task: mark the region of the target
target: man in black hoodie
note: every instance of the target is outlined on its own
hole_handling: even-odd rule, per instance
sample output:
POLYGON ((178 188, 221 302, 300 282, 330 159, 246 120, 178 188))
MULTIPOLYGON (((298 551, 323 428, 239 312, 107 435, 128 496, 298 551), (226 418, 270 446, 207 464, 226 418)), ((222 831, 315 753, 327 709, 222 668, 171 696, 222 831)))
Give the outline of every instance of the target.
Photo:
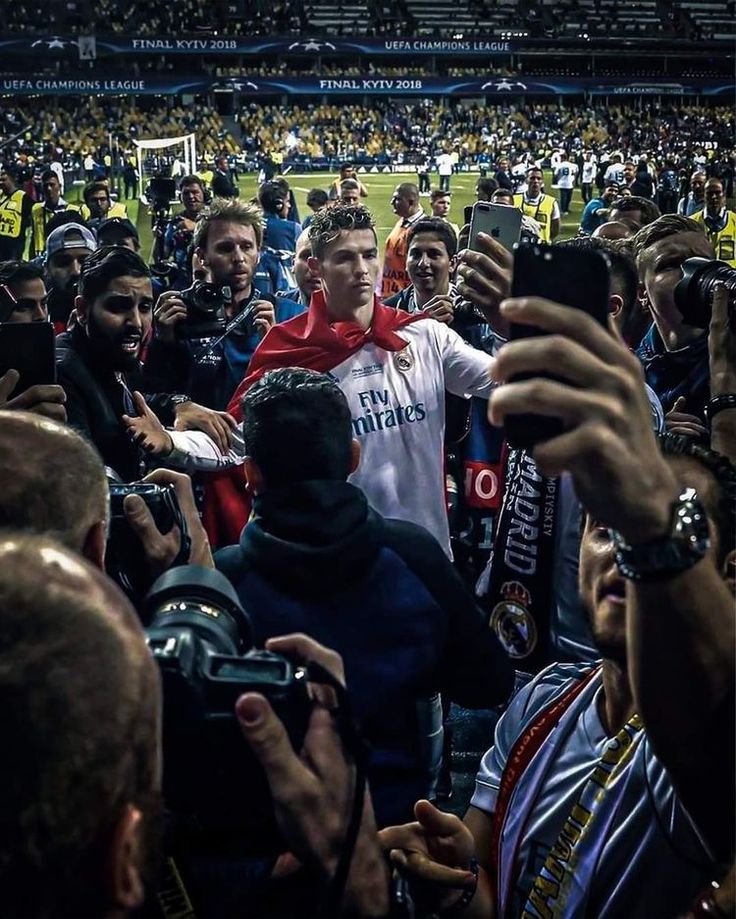
POLYGON ((374 751, 369 774, 378 823, 384 825, 400 814, 411 816, 415 793, 426 796, 430 786, 430 760, 440 749, 431 742, 432 731, 439 732, 440 708, 430 702, 437 692, 467 707, 488 708, 506 701, 513 684, 513 669, 438 542, 424 529, 411 523, 383 518, 372 509, 362 491, 345 481, 359 464, 360 444, 353 438, 350 412, 344 395, 330 376, 303 369, 288 368, 267 372, 246 394, 243 401, 246 481, 253 498, 254 517, 243 529, 239 544, 219 551, 215 563, 230 578, 252 619, 256 644, 284 632, 305 632, 342 654, 356 715, 374 751))

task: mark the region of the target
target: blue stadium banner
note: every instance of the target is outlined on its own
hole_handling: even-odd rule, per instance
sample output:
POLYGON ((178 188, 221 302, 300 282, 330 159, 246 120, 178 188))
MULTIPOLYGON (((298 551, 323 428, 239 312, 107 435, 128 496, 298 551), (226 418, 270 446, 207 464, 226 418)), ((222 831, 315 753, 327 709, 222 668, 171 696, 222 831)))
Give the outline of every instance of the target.
POLYGON ((0 96, 17 95, 117 95, 136 94, 175 95, 213 92, 220 93, 237 93, 244 97, 281 96, 439 96, 487 96, 496 98, 535 95, 551 96, 588 94, 613 96, 684 95, 734 96, 734 82, 692 79, 682 81, 664 80, 626 80, 564 77, 544 78, 523 76, 511 77, 462 78, 400 77, 373 75, 342 77, 317 75, 269 78, 253 74, 214 80, 203 74, 143 74, 137 78, 107 72, 98 66, 100 77, 87 70, 84 76, 40 77, 7 74, 0 76, 0 96))
MULTIPOLYGON (((338 38, 333 36, 308 38, 297 36, 271 37, 201 37, 197 38, 147 37, 138 38, 118 35, 96 35, 97 56, 117 54, 240 54, 244 55, 287 54, 312 56, 321 55, 352 55, 359 54, 409 56, 420 55, 508 55, 522 47, 520 42, 498 39, 494 37, 466 39, 440 38, 338 38)), ((34 35, 6 34, 0 37, 0 51, 4 54, 26 55, 40 51, 49 56, 78 55, 79 37, 71 35, 34 35)))

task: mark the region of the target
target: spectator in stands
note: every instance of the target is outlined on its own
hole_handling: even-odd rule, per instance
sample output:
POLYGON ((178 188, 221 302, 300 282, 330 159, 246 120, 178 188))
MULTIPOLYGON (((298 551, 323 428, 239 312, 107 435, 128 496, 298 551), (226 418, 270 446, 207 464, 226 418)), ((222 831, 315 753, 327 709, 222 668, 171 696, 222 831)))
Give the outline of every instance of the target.
POLYGON ((514 195, 514 205, 522 210, 523 214, 532 218, 541 227, 541 239, 546 242, 552 242, 560 233, 560 210, 556 199, 542 191, 544 184, 544 176, 542 170, 537 167, 533 167, 527 171, 527 191, 514 195))
POLYGON ((451 277, 457 248, 457 237, 445 219, 436 217, 427 217, 417 222, 410 228, 408 238, 407 269, 411 284, 387 300, 385 304, 408 312, 427 311, 429 315, 441 322, 452 323, 456 293, 451 277))
POLYGON ((501 350, 494 374, 505 381, 522 371, 536 376, 564 367, 565 385, 537 379, 500 386, 491 399, 491 414, 498 425, 508 413, 544 410, 577 419, 571 431, 535 448, 542 472, 569 470, 587 513, 580 554, 580 591, 592 623, 603 664, 549 668, 522 689, 498 723, 495 746, 485 755, 465 823, 420 801, 416 809, 417 822, 382 832, 382 841, 399 871, 423 882, 424 906, 437 913, 462 905, 472 916, 537 914, 652 915, 685 913, 732 854, 733 754, 714 765, 714 784, 702 783, 702 769, 710 771, 724 725, 732 725, 733 689, 732 620, 733 588, 726 573, 734 551, 734 469, 726 460, 677 440, 667 442, 662 458, 652 434, 637 361, 592 320, 570 319, 569 310, 547 303, 511 301, 506 315, 562 336, 562 344, 542 354, 529 339, 501 350), (692 636, 679 629, 675 642, 663 620, 663 586, 683 620, 712 635, 711 615, 718 622, 723 656, 715 655, 711 683, 684 684, 681 670, 654 637, 661 632, 676 661, 691 652, 692 636), (685 699, 671 711, 672 692, 681 697, 688 684, 702 687, 695 702, 685 699), (627 648, 627 619, 636 616, 635 656, 627 648), (672 523, 681 509, 696 531, 681 533, 672 523), (671 554, 647 554, 647 546, 668 546, 671 554), (613 397, 621 420, 614 421, 608 406, 613 397), (638 653, 640 636, 646 643, 648 663, 638 653), (667 861, 666 874, 649 870, 667 861))
POLYGON ((97 239, 99 247, 112 246, 122 246, 136 252, 140 252, 140 241, 138 231, 134 224, 126 218, 119 218, 113 217, 101 221, 97 230, 97 239))
POLYGON ((727 208, 724 192, 723 183, 720 178, 709 178, 705 185, 704 194, 705 206, 703 210, 695 213, 692 218, 702 227, 713 246, 717 258, 728 263, 732 268, 736 268, 736 213, 727 208))
POLYGON ((373 751, 369 775, 378 824, 409 818, 415 797, 428 794, 430 776, 441 745, 441 710, 433 694, 440 690, 446 698, 471 707, 488 707, 505 699, 513 681, 511 668, 496 640, 483 625, 474 602, 436 541, 422 527, 381 517, 369 505, 365 495, 346 479, 359 467, 361 453, 345 394, 328 375, 289 367, 267 373, 250 388, 243 399, 245 471, 249 491, 254 497, 254 518, 242 531, 239 544, 219 552, 216 561, 248 606, 258 644, 275 634, 309 629, 311 636, 335 649, 342 656, 356 714, 373 751), (402 614, 397 620, 395 605, 380 586, 388 579, 404 598, 402 614))
POLYGON ((26 234, 31 224, 32 199, 16 185, 17 172, 11 165, 3 165, 0 169, 0 261, 22 259, 26 241, 26 234))
POLYGON ((19 261, 0 262, 0 323, 48 322, 47 294, 42 269, 32 263, 19 261))
POLYGON ((302 223, 302 229, 307 229, 312 222, 314 214, 328 203, 329 198, 327 193, 322 189, 312 189, 307 193, 306 202, 312 213, 306 217, 302 223))
POLYGON ((235 198, 239 197, 239 189, 232 179, 230 167, 226 156, 222 155, 216 158, 215 163, 216 168, 211 183, 211 188, 213 196, 223 198, 235 198))
POLYGON ((690 178, 688 194, 679 200, 677 210, 678 214, 684 216, 692 216, 704 207, 705 202, 704 191, 705 193, 706 173, 699 171, 695 171, 690 178))
POLYGON ((634 232, 651 223, 661 216, 658 206, 648 198, 638 197, 631 195, 615 199, 608 210, 608 220, 614 222, 619 221, 629 225, 634 232))
POLYGON ((609 183, 604 188, 600 197, 591 199, 586 205, 581 216, 580 232, 586 235, 591 235, 595 230, 609 219, 609 209, 614 200, 619 197, 619 188, 617 184, 609 183))
MULTIPOLYGON (((143 455, 127 435, 123 420, 125 416, 139 412, 146 403, 140 393, 142 384, 139 358, 143 344, 150 331, 153 304, 150 273, 140 256, 121 246, 99 250, 85 259, 79 283, 79 292, 75 304, 77 323, 73 330, 57 337, 57 376, 66 394, 67 422, 94 444, 106 464, 117 472, 124 481, 137 480, 145 470, 143 455)), ((206 426, 214 433, 224 434, 226 422, 214 413, 195 405, 185 397, 159 395, 150 397, 150 403, 164 422, 182 427, 191 423, 206 426)))
POLYGON ((357 206, 360 202, 360 184, 357 179, 347 178, 340 183, 339 201, 344 205, 349 206, 357 206))
POLYGON ((686 400, 679 410, 702 419, 709 396, 708 343, 705 330, 688 326, 674 301, 674 289, 681 276, 681 265, 689 257, 714 258, 713 246, 696 220, 676 215, 665 215, 639 231, 633 239, 642 299, 652 316, 653 323, 637 352, 644 367, 647 382, 657 394, 666 412, 670 411, 681 396, 686 400))
POLYGON ((301 232, 300 224, 284 219, 283 214, 285 205, 284 196, 281 186, 273 181, 260 186, 258 193, 258 200, 264 214, 265 222, 262 246, 278 250, 295 251, 296 241, 301 232))
POLYGON ((82 264, 97 247, 97 242, 94 235, 86 225, 74 222, 69 222, 50 231, 46 244, 46 255, 45 270, 48 293, 47 305, 50 318, 58 334, 65 331, 75 304, 82 264))
POLYGON ((435 189, 430 195, 430 205, 432 216, 443 220, 447 222, 453 230, 458 237, 460 230, 458 225, 448 220, 452 202, 451 193, 435 189))
POLYGON ((414 183, 405 182, 396 187, 391 199, 391 205, 394 212, 399 218, 386 240, 381 287, 381 297, 384 301, 410 284, 406 267, 407 241, 409 228, 425 215, 419 201, 418 187, 414 183))
POLYGON ((223 307, 228 322, 239 316, 242 324, 235 324, 221 342, 206 341, 201 338, 181 338, 176 331, 187 319, 189 312, 178 291, 166 291, 158 300, 155 313, 155 334, 149 348, 144 371, 145 384, 153 391, 185 393, 197 402, 219 411, 226 408, 238 384, 247 372, 248 364, 257 345, 276 319, 276 309, 280 321, 300 312, 300 307, 287 300, 273 301, 272 297, 264 297, 253 283, 263 243, 263 220, 261 212, 256 206, 234 200, 216 199, 196 223, 193 244, 212 284, 220 289, 228 287, 232 296, 223 307))
POLYGON ((61 186, 57 173, 49 169, 43 172, 41 176, 43 200, 32 205, 31 212, 31 238, 29 248, 29 259, 43 254, 45 249, 47 234, 47 225, 50 219, 56 214, 70 209, 77 212, 78 208, 70 205, 61 197, 61 186))

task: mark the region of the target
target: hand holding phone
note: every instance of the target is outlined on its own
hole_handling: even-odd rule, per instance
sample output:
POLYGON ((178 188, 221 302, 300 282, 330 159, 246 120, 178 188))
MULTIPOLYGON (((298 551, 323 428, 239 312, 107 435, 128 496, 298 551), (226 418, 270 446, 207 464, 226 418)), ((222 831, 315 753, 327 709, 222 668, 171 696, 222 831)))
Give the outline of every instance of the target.
MULTIPOLYGON (((518 246, 515 252, 511 298, 538 297, 587 313, 605 328, 608 322, 609 306, 609 270, 607 261, 601 253, 571 247, 529 243, 518 246)), ((559 436, 565 429, 560 418, 531 414, 510 414, 505 417, 506 438, 512 446, 531 450, 537 443, 559 436)), ((510 329, 510 341, 548 335, 543 329, 512 322, 510 329)), ((537 375, 524 373, 511 378, 509 382, 539 377, 554 380, 561 379, 549 373, 537 375)))
POLYGON ((470 224, 470 232, 468 248, 474 251, 479 251, 478 240, 478 233, 484 233, 502 245, 510 253, 519 240, 521 231, 522 213, 520 209, 505 205, 479 201, 473 206, 470 224))

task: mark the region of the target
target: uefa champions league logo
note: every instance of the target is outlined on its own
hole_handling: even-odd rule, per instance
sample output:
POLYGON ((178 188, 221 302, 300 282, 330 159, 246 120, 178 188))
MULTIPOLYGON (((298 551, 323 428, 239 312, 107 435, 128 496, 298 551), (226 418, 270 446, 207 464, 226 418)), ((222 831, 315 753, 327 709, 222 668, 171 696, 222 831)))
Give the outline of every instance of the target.
POLYGON ((499 92, 508 91, 512 91, 515 87, 526 91, 527 85, 520 82, 509 82, 506 78, 502 78, 496 82, 488 82, 482 85, 481 89, 494 89, 499 92))
POLYGON ((288 48, 289 51, 300 50, 307 52, 312 51, 318 53, 325 49, 334 51, 336 50, 336 46, 330 42, 324 41, 318 41, 311 39, 306 41, 292 43, 288 48))
POLYGON ((40 39, 32 42, 31 47, 34 48, 38 46, 46 45, 49 50, 63 50, 68 45, 80 46, 77 40, 63 40, 56 36, 52 36, 52 39, 40 39))

